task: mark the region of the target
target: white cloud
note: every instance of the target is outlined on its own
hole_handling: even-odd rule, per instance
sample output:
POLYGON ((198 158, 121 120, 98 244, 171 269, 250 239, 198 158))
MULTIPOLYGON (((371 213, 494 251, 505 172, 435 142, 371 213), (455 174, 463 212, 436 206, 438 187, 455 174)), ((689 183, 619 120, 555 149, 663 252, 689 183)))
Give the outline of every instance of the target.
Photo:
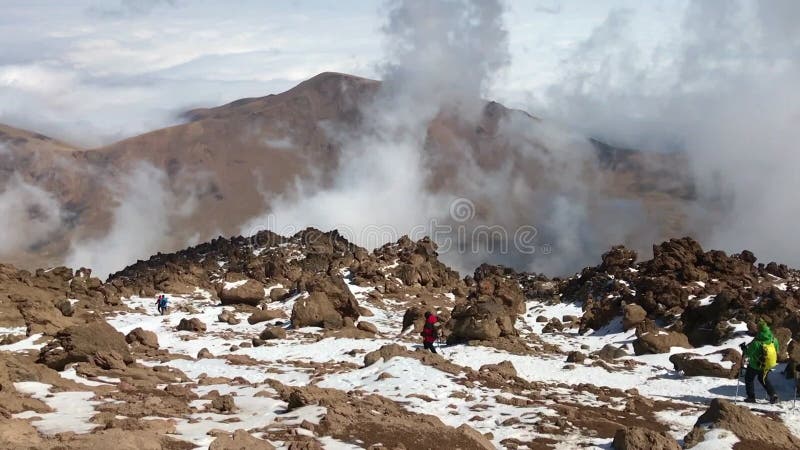
POLYGON ((793 0, 766 2, 730 1, 697 1, 687 4, 677 37, 660 41, 658 45, 645 48, 628 29, 635 17, 613 13, 577 48, 568 61, 563 81, 550 86, 547 110, 572 126, 627 146, 665 150, 685 150, 689 156, 704 210, 690 218, 706 226, 698 229, 706 246, 735 252, 747 247, 763 259, 773 259, 794 264, 800 263, 800 257, 793 246, 796 222, 800 221, 800 208, 794 198, 800 183, 794 172, 800 165, 800 154, 795 147, 800 135, 796 125, 800 112, 800 34, 795 24, 800 23, 800 4, 793 0))
POLYGON ((207 1, 185 2, 131 2, 105 3, 84 0, 59 4, 59 15, 50 14, 49 6, 22 1, 4 3, 5 20, 0 19, 0 34, 7 37, 0 60, 0 122, 28 128, 86 146, 94 146, 175 123, 181 111, 200 106, 214 106, 241 98, 265 95, 285 90, 300 81, 327 70, 375 74, 370 65, 378 51, 377 44, 369 37, 375 24, 374 6, 363 4, 342 12, 335 11, 322 1, 302 5, 246 1, 231 5, 207 1))
POLYGON ((502 7, 499 2, 466 0, 455 3, 406 1, 391 3, 384 28, 387 57, 382 76, 385 81, 375 101, 363 106, 364 122, 358 131, 328 130, 343 147, 338 172, 333 186, 324 186, 315 179, 298 181, 297 191, 271 200, 272 208, 269 214, 255 219, 241 227, 245 234, 268 225, 280 232, 296 227, 315 226, 324 229, 338 228, 345 236, 362 245, 373 246, 385 243, 372 241, 372 236, 364 232, 372 227, 386 225, 405 233, 417 226, 429 224, 430 219, 447 213, 449 196, 434 195, 427 190, 428 170, 425 161, 424 147, 429 123, 443 107, 455 106, 472 115, 479 106, 476 102, 489 87, 495 76, 508 62, 506 33, 501 20, 502 7))
POLYGON ((174 237, 171 232, 175 227, 174 220, 191 214, 197 205, 192 192, 186 192, 184 197, 170 189, 166 173, 148 164, 143 163, 117 178, 112 186, 116 205, 112 212, 111 226, 104 236, 96 239, 77 239, 73 241, 66 259, 66 264, 71 267, 90 267, 101 277, 123 268, 139 259, 146 258, 163 249, 175 244, 174 237))
POLYGON ((17 175, 13 175, 5 185, 0 192, 0 227, 3 231, 3 239, 0 239, 0 256, 14 254, 26 251, 35 246, 47 243, 59 229, 62 225, 61 207, 57 199, 50 193, 36 186, 29 184, 17 175))
MULTIPOLYGON (((58 4, 58 14, 52 14, 53 5, 17 0, 5 1, 0 26, 5 45, 0 60, 0 121, 29 128, 91 147, 174 123, 179 113, 197 106, 214 106, 240 98, 279 92, 322 71, 336 71, 371 77, 378 76, 382 51, 378 32, 382 18, 377 2, 365 1, 333 4, 325 1, 268 2, 245 0, 231 3, 206 0, 184 1, 116 1, 78 0, 58 4)), ((502 81, 483 93, 513 105, 522 105, 528 95, 538 98, 538 89, 559 78, 561 61, 573 44, 584 38, 613 5, 640 8, 640 3, 628 0, 559 2, 545 1, 512 1, 504 17, 510 31, 510 50, 514 61, 500 76, 502 81), (536 7, 551 12, 543 15, 536 7)), ((660 34, 658 24, 670 14, 646 14, 644 26, 635 27, 643 41, 652 34, 660 34)))

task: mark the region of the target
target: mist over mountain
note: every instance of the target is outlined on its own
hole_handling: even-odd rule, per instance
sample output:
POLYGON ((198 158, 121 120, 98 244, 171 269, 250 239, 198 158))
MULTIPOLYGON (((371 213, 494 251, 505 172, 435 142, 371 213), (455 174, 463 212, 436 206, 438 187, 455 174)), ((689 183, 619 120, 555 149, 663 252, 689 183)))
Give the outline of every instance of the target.
POLYGON ((615 149, 566 132, 524 112, 474 98, 474 112, 465 111, 465 103, 432 107, 429 118, 415 112, 402 117, 419 99, 397 100, 381 82, 326 72, 285 93, 187 113, 190 122, 91 150, 43 147, 30 133, 17 130, 6 138, 6 160, 15 175, 7 181, 41 193, 44 215, 30 215, 40 232, 19 234, 22 243, 6 255, 12 260, 65 260, 72 265, 94 267, 102 273, 116 270, 133 260, 221 235, 250 235, 264 228, 287 233, 310 226, 338 229, 358 243, 374 248, 405 234, 434 236, 443 246, 443 255, 461 271, 488 258, 524 269, 538 263, 538 269, 553 272, 578 269, 590 252, 617 240, 648 246, 654 234, 681 233, 681 209, 691 201, 691 182, 673 177, 683 162, 679 157, 615 149), (588 227, 590 208, 595 219, 630 212, 628 224, 588 227), (556 232, 564 221, 574 221, 574 226, 587 228, 578 241, 556 232), (643 221, 661 224, 655 230, 644 226, 643 221), (395 102, 407 102, 401 110, 391 107, 395 102))
MULTIPOLYGON (((712 31, 703 26, 717 10, 690 2, 680 25, 682 39, 643 46, 624 30, 638 17, 632 10, 616 9, 574 49, 563 65, 564 78, 528 98, 528 111, 490 101, 518 56, 509 33, 509 6, 501 2, 432 3, 398 2, 381 7, 383 54, 374 72, 382 81, 328 72, 315 76, 285 92, 238 100, 222 106, 192 109, 181 114, 182 123, 98 147, 82 148, 14 127, 3 128, 3 206, 18 212, 5 216, 14 242, 1 249, 3 258, 18 263, 86 265, 106 274, 158 251, 170 251, 220 235, 251 234, 265 228, 288 234, 309 226, 340 230, 355 242, 372 249, 405 234, 434 236, 446 261, 466 274, 484 260, 555 275, 577 271, 613 243, 624 243, 647 255, 653 241, 688 234, 733 252, 749 247, 771 258, 794 262, 795 252, 782 243, 791 232, 793 201, 768 201, 796 188, 791 171, 793 102, 786 102, 796 78, 797 38, 772 45, 787 16, 795 13, 790 2, 771 8, 737 2, 725 3, 712 31), (720 36, 727 36, 725 53, 720 51, 720 36)), ((154 9, 171 14, 177 3, 155 3, 141 10, 122 7, 119 17, 149 17, 154 9)))
POLYGON ((64 3, 5 0, 0 24, 0 279, 0 449, 84 450, 551 449, 800 449, 800 412, 794 405, 800 381, 800 255, 796 243, 800 93, 800 2, 749 0, 431 0, 345 1, 76 0, 64 3))

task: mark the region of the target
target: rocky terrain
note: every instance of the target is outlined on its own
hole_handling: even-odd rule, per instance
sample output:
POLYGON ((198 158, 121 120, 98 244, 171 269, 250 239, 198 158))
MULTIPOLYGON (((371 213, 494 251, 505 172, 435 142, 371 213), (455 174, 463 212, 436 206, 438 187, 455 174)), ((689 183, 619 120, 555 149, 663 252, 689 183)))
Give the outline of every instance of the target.
POLYGON ((538 449, 795 449, 800 448, 800 413, 791 408, 800 351, 792 337, 800 334, 800 273, 777 263, 760 264, 749 250, 735 255, 703 250, 692 238, 674 239, 654 246, 652 260, 638 262, 636 253, 622 246, 610 249, 597 264, 570 278, 556 279, 483 264, 465 279, 439 261, 435 243, 404 238, 370 252, 347 241, 337 233, 308 229, 287 237, 264 231, 248 238, 218 239, 174 253, 160 254, 136 263, 102 281, 86 269, 56 268, 31 272, 2 264, 0 273, 0 449, 356 449, 538 449), (781 341, 781 363, 772 376, 783 402, 772 406, 764 400, 749 409, 735 397, 741 357, 737 345, 749 340, 759 318, 768 321, 781 341), (426 310, 441 317, 443 338, 435 355, 421 349, 420 335, 426 310), (168 315, 157 315, 154 297, 165 292, 171 301, 168 315))
MULTIPOLYGON (((271 210, 271 201, 281 194, 292 194, 296 180, 317 176, 320 187, 328 186, 341 164, 343 137, 363 123, 363 109, 379 91, 381 82, 338 73, 322 73, 281 94, 239 100, 224 106, 188 111, 185 124, 157 130, 94 149, 76 148, 34 132, 0 125, 0 190, 9 190, 23 182, 26 189, 36 188, 39 196, 29 198, 19 211, 28 211, 18 222, 40 225, 17 237, 21 245, 0 248, 0 259, 28 269, 64 260, 72 243, 102 238, 114 228, 115 210, 120 204, 135 204, 135 215, 156 216, 165 224, 155 249, 176 249, 217 236, 240 234, 244 224, 271 210), (137 198, 152 197, 161 200, 137 204, 137 198)), ((506 161, 530 192, 558 191, 557 178, 542 176, 554 162, 541 119, 487 100, 478 118, 465 118, 444 110, 429 124, 424 144, 427 189, 433 192, 460 193, 464 187, 457 166, 470 161, 488 175, 502 169, 498 164, 506 161), (525 133, 509 130, 511 124, 525 133)), ((586 142, 582 161, 574 162, 573 167, 586 166, 581 173, 589 205, 596 205, 599 213, 610 200, 636 206, 641 218, 653 219, 651 229, 629 234, 633 244, 650 244, 654 230, 659 237, 685 233, 684 208, 694 200, 691 180, 686 179, 686 162, 678 155, 620 149, 596 141, 586 142)), ((529 204, 545 200, 535 196, 525 201, 529 204)))

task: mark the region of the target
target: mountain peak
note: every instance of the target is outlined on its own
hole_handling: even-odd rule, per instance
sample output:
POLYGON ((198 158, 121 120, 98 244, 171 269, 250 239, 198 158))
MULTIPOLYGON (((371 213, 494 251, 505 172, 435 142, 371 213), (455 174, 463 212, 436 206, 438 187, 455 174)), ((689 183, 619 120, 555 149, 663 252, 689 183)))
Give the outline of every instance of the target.
POLYGON ((352 97, 366 93, 372 95, 380 85, 380 81, 337 72, 322 72, 296 85, 292 88, 280 94, 271 94, 261 97, 244 98, 216 107, 194 109, 182 114, 188 121, 197 121, 212 118, 220 118, 234 114, 244 113, 249 114, 289 101, 304 102, 312 106, 325 106, 332 107, 334 111, 343 108, 348 109, 356 100, 352 97), (342 105, 346 101, 350 105, 342 105))
POLYGON ((23 129, 4 124, 0 124, 0 145, 8 146, 22 150, 31 149, 46 149, 56 151, 74 151, 79 149, 71 145, 50 137, 43 134, 23 129))

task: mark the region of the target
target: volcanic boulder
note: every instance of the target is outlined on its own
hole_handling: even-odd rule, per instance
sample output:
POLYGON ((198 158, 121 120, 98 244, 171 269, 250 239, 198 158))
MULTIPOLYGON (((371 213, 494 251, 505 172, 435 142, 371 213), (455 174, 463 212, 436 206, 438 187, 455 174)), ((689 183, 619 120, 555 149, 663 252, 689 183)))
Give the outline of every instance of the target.
POLYGON ((184 261, 183 264, 166 264, 158 269, 153 276, 153 282, 152 287, 159 292, 169 292, 175 294, 180 294, 189 295, 193 293, 196 287, 201 285, 202 271, 198 270, 188 261, 184 261))
POLYGON ((217 317, 219 322, 226 323, 230 325, 236 325, 242 322, 238 319, 233 311, 223 310, 217 317))
POLYGON ((785 372, 787 377, 797 380, 800 385, 800 344, 798 344, 798 341, 792 340, 787 347, 788 353, 788 358, 786 367, 785 372))
POLYGON ((671 239, 658 245, 653 245, 653 258, 645 264, 646 269, 649 274, 670 275, 681 281, 687 282, 692 281, 705 281, 708 277, 707 273, 696 268, 697 263, 703 259, 703 250, 699 243, 693 239, 688 237, 678 239, 671 239))
POLYGON ((127 343, 132 344, 136 343, 145 347, 154 349, 158 349, 159 345, 157 336, 154 332, 145 330, 140 327, 139 326, 126 335, 125 339, 127 343))
POLYGON ((623 309, 623 329, 628 330, 634 327, 643 321, 644 321, 647 316, 647 312, 640 306, 636 304, 627 304, 623 309))
POLYGON ((681 448, 675 439, 664 434, 643 428, 634 426, 619 429, 615 434, 612 444, 613 449, 618 450, 680 450, 681 448))
POLYGON ((306 281, 306 289, 310 294, 319 293, 323 293, 331 303, 335 310, 343 317, 349 317, 355 320, 360 316, 359 305, 349 288, 340 275, 337 274, 328 276, 316 277, 306 281))
POLYGON ((706 431, 711 428, 728 430, 736 435, 742 442, 743 448, 762 449, 800 449, 800 438, 795 437, 782 422, 757 415, 745 407, 736 405, 726 400, 717 398, 712 400, 708 410, 699 417, 694 427, 684 439, 685 448, 691 448, 703 441, 706 431))
POLYGON ((542 329, 542 333, 544 334, 560 332, 564 331, 564 324, 557 318, 551 318, 548 322, 542 329))
POLYGON ((511 314, 524 314, 526 310, 525 297, 516 278, 516 274, 513 269, 500 266, 492 266, 487 264, 483 264, 475 270, 474 278, 477 288, 472 294, 470 298, 482 299, 491 298, 503 305, 511 314))
POLYGON ((187 331, 201 333, 206 331, 206 324, 201 321, 200 319, 196 318, 186 319, 188 318, 182 318, 176 328, 177 331, 187 331))
POLYGON ((704 282, 710 279, 716 279, 723 280, 731 286, 753 285, 756 277, 756 269, 753 265, 756 259, 752 253, 745 250, 741 254, 729 256, 724 252, 716 250, 705 252, 697 241, 689 237, 671 240, 653 246, 653 259, 644 264, 644 268, 647 275, 671 278, 681 283, 688 283, 697 281, 704 282))
POLYGON ((620 245, 612 247, 610 250, 602 255, 602 262, 598 269, 611 275, 618 276, 630 268, 635 264, 637 258, 637 254, 635 251, 620 245))
POLYGON ((275 450, 274 446, 268 442, 254 437, 242 429, 240 429, 235 431, 232 435, 219 435, 210 445, 208 450, 275 450))
POLYGON ((272 320, 277 319, 281 319, 286 318, 286 314, 282 310, 272 309, 265 309, 254 312, 248 319, 248 323, 252 325, 255 324, 272 320))
POLYGON ((363 321, 359 321, 357 325, 357 329, 373 334, 377 334, 378 332, 377 326, 369 322, 363 321))
POLYGON ((274 302, 282 300, 288 296, 289 292, 288 289, 275 287, 270 290, 269 295, 270 301, 274 302))
POLYGON ((42 333, 46 335, 55 335, 62 329, 74 325, 76 321, 71 319, 71 315, 65 315, 62 310, 55 305, 50 299, 42 299, 37 296, 28 297, 29 292, 22 295, 10 297, 15 303, 27 327, 27 334, 33 334, 42 333))
POLYGON ((349 318, 348 322, 357 319, 360 315, 358 302, 340 276, 334 275, 330 276, 319 276, 306 281, 305 286, 309 293, 309 297, 302 297, 297 299, 292 311, 291 322, 294 328, 309 326, 314 326, 329 329, 335 329, 342 328, 345 324, 345 318, 349 318))
POLYGON ((613 344, 606 344, 603 348, 599 350, 592 353, 594 355, 598 358, 604 361, 608 362, 612 362, 617 359, 629 356, 627 352, 623 348, 614 346, 613 344))
POLYGON ((715 295, 710 303, 706 302, 692 301, 687 309, 681 316, 681 321, 683 325, 683 329, 689 338, 691 343, 699 347, 706 345, 720 345, 731 337, 734 329, 727 321, 736 310, 749 309, 753 303, 754 298, 747 298, 753 294, 747 291, 736 291, 726 288, 715 295))
POLYGON ((266 341, 266 340, 279 339, 285 339, 287 336, 286 330, 281 327, 269 327, 263 330, 259 336, 259 339, 266 341))
POLYGON ((657 329, 655 330, 646 332, 641 334, 633 343, 634 350, 637 355, 647 354, 668 353, 672 347, 692 348, 685 334, 672 331, 668 331, 657 329))
POLYGON ((773 333, 779 344, 779 349, 778 360, 783 361, 787 360, 789 356, 788 353, 789 342, 792 340, 792 332, 788 328, 782 327, 778 327, 773 329, 773 333))
MULTIPOLYGON (((693 345, 719 344, 730 338, 730 329, 725 326, 726 321, 737 316, 741 321, 749 310, 762 307, 753 305, 754 296, 765 297, 763 287, 759 286, 759 274, 766 278, 766 272, 753 266, 756 257, 749 251, 729 256, 723 252, 712 250, 705 253, 698 242, 691 238, 672 239, 653 246, 653 259, 634 265, 634 253, 616 246, 605 254, 600 265, 583 269, 580 276, 569 279, 561 290, 562 300, 584 302, 584 311, 580 329, 581 333, 602 328, 623 314, 625 329, 630 329, 642 320, 642 309, 648 318, 668 324, 680 324, 672 330, 685 333, 693 345), (711 295, 718 295, 712 304, 699 301, 711 295), (623 304, 639 306, 629 306, 627 311, 620 308, 623 304)), ((770 323, 788 325, 779 314, 764 311, 763 315, 779 319, 770 323)))
POLYGON ((476 269, 474 278, 476 286, 470 293, 466 301, 455 305, 451 313, 452 323, 452 331, 448 339, 452 342, 475 340, 489 341, 502 337, 519 335, 514 326, 518 314, 525 313, 525 298, 519 284, 515 279, 513 270, 499 266, 490 266, 485 264, 476 269))
POLYGON ((675 354, 670 357, 670 362, 672 362, 676 371, 681 371, 687 376, 703 376, 736 379, 742 366, 742 356, 738 351, 731 349, 724 349, 707 355, 700 355, 693 353, 683 353, 675 354))
POLYGON ((92 358, 92 362, 97 366, 105 370, 124 370, 127 366, 123 356, 115 351, 98 351, 92 358))
MULTIPOLYGON (((430 238, 426 237, 416 242, 412 241, 408 236, 403 236, 395 243, 389 243, 380 248, 375 250, 375 255, 380 258, 396 261, 396 267, 391 269, 391 274, 407 286, 422 286, 436 288, 448 288, 453 287, 461 283, 458 273, 454 271, 438 260, 437 245, 430 238)), ((370 264, 362 264, 365 278, 374 279, 376 274, 374 266, 370 264)), ((356 276, 363 276, 359 271, 356 276)))
POLYGON ((566 361, 568 363, 574 363, 581 364, 585 361, 586 357, 587 356, 583 353, 579 351, 570 351, 567 356, 566 361))
POLYGON ((635 298, 633 301, 649 313, 658 314, 662 314, 666 311, 676 307, 686 308, 688 301, 688 295, 687 291, 680 282, 669 277, 657 276, 655 277, 645 276, 635 278, 633 285, 636 292, 635 298))
POLYGON ((327 408, 327 413, 315 430, 322 435, 328 435, 338 439, 357 439, 363 448, 422 449, 430 449, 494 450, 495 446, 484 436, 467 425, 462 425, 457 428, 444 425, 437 416, 413 413, 397 403, 378 395, 362 395, 356 391, 347 392, 314 386, 296 387, 284 386, 271 379, 270 384, 288 404, 289 410, 316 404, 327 408), (435 437, 435 442, 431 442, 431 436, 435 437))
POLYGON ((513 378, 518 376, 517 370, 511 362, 506 360, 496 364, 485 364, 479 368, 479 372, 490 372, 499 374, 505 378, 513 378))
POLYGON ((344 322, 343 317, 336 309, 325 293, 321 292, 316 292, 307 297, 298 299, 297 300, 292 310, 291 321, 293 327, 298 328, 310 326, 331 329, 343 328, 344 322))
POLYGON ((491 300, 484 299, 465 303, 457 304, 452 311, 453 328, 449 338, 450 342, 477 340, 482 341, 490 341, 503 336, 514 336, 518 334, 514 326, 516 315, 510 313, 503 305, 491 300))
POLYGON ((223 305, 238 304, 246 304, 256 306, 260 304, 265 298, 265 291, 264 286, 261 282, 251 279, 245 279, 233 282, 226 282, 218 294, 223 305))
POLYGON ((779 264, 773 261, 767 264, 765 268, 765 272, 779 278, 785 279, 790 276, 790 272, 788 267, 784 264, 779 264))
POLYGON ((214 397, 209 405, 209 409, 213 411, 225 414, 226 413, 232 413, 237 411, 238 409, 234 401, 233 396, 227 394, 214 397))
POLYGON ((396 344, 387 344, 378 349, 366 354, 364 358, 364 366, 367 367, 382 359, 385 361, 397 356, 406 355, 411 351, 400 345, 396 344))
POLYGON ((78 362, 88 362, 95 363, 100 362, 107 366, 112 365, 118 365, 119 361, 128 364, 133 362, 133 358, 130 352, 124 335, 103 320, 98 320, 87 324, 70 327, 61 331, 56 335, 56 339, 41 350, 38 361, 56 370, 63 370, 67 364, 78 362))
MULTIPOLYGON (((77 292, 72 289, 72 282, 76 279, 71 269, 60 267, 45 271, 40 269, 33 274, 10 265, 0 264, 0 326, 7 327, 27 326, 27 335, 42 333, 53 337, 62 329, 85 322, 76 313, 68 299, 83 300, 91 305, 94 310, 106 308, 105 286, 97 279, 92 279, 91 288, 84 283, 84 289, 79 288, 82 278, 74 284, 77 292)), ((112 302, 119 298, 115 297, 112 302)))

